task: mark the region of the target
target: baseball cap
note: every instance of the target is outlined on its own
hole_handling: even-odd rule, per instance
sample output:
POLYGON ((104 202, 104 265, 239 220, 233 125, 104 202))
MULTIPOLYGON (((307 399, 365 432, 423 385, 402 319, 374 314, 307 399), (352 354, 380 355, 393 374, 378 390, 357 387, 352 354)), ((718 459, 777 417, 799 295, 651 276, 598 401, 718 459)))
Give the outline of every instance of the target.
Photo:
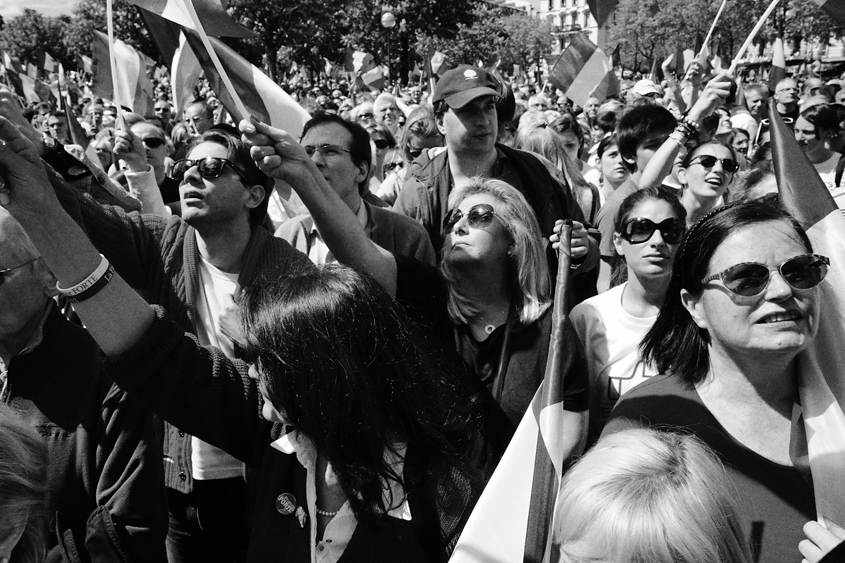
POLYGON ((652 80, 648 79, 641 79, 635 84, 631 90, 635 94, 645 96, 651 94, 661 94, 662 96, 662 91, 655 84, 652 80))
POLYGON ((460 109, 475 99, 484 96, 491 96, 501 97, 500 84, 490 73, 483 69, 467 65, 461 65, 444 73, 435 88, 433 102, 436 103, 442 100, 451 108, 460 109))

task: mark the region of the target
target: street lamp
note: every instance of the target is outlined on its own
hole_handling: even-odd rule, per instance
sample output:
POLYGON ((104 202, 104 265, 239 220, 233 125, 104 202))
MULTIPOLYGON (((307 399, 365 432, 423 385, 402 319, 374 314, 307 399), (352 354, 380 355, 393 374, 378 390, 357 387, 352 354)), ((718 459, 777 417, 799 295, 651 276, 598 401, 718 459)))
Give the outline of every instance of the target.
POLYGON ((388 85, 392 81, 393 77, 391 55, 391 33, 392 29, 396 24, 396 20, 394 14, 389 11, 385 11, 382 15, 381 20, 381 24, 387 31, 387 36, 388 71, 389 77, 388 85))

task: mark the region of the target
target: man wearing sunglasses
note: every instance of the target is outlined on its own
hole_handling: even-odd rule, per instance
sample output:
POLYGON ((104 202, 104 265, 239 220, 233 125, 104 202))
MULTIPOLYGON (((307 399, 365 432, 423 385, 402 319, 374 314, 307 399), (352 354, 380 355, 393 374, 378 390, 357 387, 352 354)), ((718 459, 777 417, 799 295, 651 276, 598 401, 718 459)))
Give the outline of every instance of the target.
MULTIPOLYGON (((324 178, 350 210, 354 213, 370 239, 381 247, 395 254, 412 257, 422 262, 435 265, 435 252, 424 229, 416 221, 375 204, 379 200, 371 195, 369 189, 370 163, 372 158, 368 132, 359 125, 330 114, 318 114, 305 124, 301 143, 324 178)), ((276 236, 283 238, 318 265, 335 261, 310 215, 301 215, 284 222, 276 232, 276 236)))
MULTIPOLYGON (((430 237, 435 249, 443 247, 442 226, 448 210, 448 197, 453 187, 465 184, 477 176, 499 179, 515 187, 524 195, 535 212, 543 235, 551 236, 556 220, 573 218, 577 223, 573 230, 573 255, 579 265, 578 273, 589 271, 596 266, 598 257, 596 241, 589 237, 583 225, 583 215, 563 180, 553 174, 534 154, 497 144, 498 128, 497 102, 503 97, 502 83, 486 70, 466 65, 462 65, 445 73, 435 88, 433 99, 437 125, 445 139, 446 150, 433 155, 426 151, 416 160, 394 205, 394 209, 422 223, 430 237)), ((552 272, 556 273, 557 259, 549 244, 548 255, 552 272)), ((589 296, 594 290, 584 289, 584 293, 576 301, 589 296)))
MULTIPOLYGON (((214 345, 230 357, 241 357, 243 340, 235 314, 235 300, 240 291, 266 279, 274 279, 301 268, 314 268, 305 256, 263 228, 272 182, 257 168, 235 129, 221 124, 207 131, 190 150, 187 159, 175 162, 169 174, 179 184, 182 216, 129 215, 117 208, 100 205, 51 174, 51 182, 66 212, 84 228, 91 241, 124 279, 151 302, 166 308, 173 319, 205 345, 214 345)), ((243 462, 171 425, 165 425, 163 456, 171 525, 167 543, 169 562, 208 561, 240 562, 245 559, 249 529, 245 518, 246 498, 243 462)), ((0 115, 8 116, 12 106, 0 106, 0 115)))
POLYGON ((133 125, 127 130, 119 130, 115 132, 114 153, 120 159, 130 193, 142 202, 143 212, 167 217, 172 213, 179 213, 179 182, 165 175, 167 153, 166 138, 162 129, 150 122, 140 122, 133 125), (164 207, 168 204, 172 204, 169 209, 164 207))

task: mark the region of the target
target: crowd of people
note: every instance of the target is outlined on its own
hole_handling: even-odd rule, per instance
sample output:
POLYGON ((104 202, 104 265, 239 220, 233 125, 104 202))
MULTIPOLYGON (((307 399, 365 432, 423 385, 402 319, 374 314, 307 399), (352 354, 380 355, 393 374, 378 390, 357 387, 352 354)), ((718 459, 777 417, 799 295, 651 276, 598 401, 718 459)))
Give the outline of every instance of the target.
POLYGON ((675 78, 666 60, 664 83, 625 76, 620 95, 576 106, 561 93, 465 64, 445 72, 431 88, 413 84, 378 93, 326 77, 292 93, 311 116, 298 139, 259 121, 235 121, 203 82, 179 116, 163 79, 157 86, 154 114, 141 115, 117 108, 82 87, 69 115, 47 103, 23 105, 10 91, 0 91, 0 358, 3 407, 0 412, 0 562, 215 561, 446 561, 545 377, 556 299, 566 302, 565 362, 563 414, 555 445, 567 461, 560 491, 547 491, 556 511, 552 542, 560 561, 767 563, 842 561, 845 530, 817 511, 812 477, 800 450, 798 356, 813 342, 823 307, 820 289, 833 257, 816 254, 803 228, 779 205, 770 145, 771 110, 778 112, 839 206, 845 209, 845 81, 786 77, 774 88, 693 65, 675 78), (558 273, 561 251, 571 259, 568 275, 558 273))

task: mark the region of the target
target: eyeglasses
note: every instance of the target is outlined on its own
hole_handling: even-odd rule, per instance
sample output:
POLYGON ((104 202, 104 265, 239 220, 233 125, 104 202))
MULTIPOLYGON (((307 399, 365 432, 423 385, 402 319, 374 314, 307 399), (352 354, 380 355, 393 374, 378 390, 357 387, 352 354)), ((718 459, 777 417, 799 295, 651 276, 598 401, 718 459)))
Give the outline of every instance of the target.
POLYGON ((729 173, 733 173, 740 169, 738 162, 732 159, 720 159, 711 155, 702 155, 694 158, 690 161, 689 165, 698 163, 703 167, 709 169, 714 167, 717 162, 721 162, 723 170, 729 173))
POLYGON ((350 151, 339 146, 331 144, 322 144, 317 146, 307 145, 304 146, 305 151, 309 156, 313 156, 314 153, 319 152, 323 157, 328 159, 335 158, 342 156, 345 153, 349 155, 350 151))
POLYGON ((364 113, 366 114, 362 114, 358 115, 358 120, 361 121, 370 120, 374 120, 374 114, 372 113, 364 113))
POLYGON ((153 149, 158 148, 162 146, 167 142, 165 140, 160 138, 154 137, 149 138, 141 139, 143 144, 148 148, 153 149))
POLYGON ((40 258, 38 257, 32 259, 17 266, 5 269, 0 271, 0 285, 2 285, 6 280, 8 274, 14 271, 34 262, 40 258))
POLYGON ((374 139, 373 141, 377 149, 384 149, 388 148, 389 144, 388 140, 382 139, 374 139))
POLYGON ((183 181, 186 172, 191 168, 196 166, 200 176, 206 179, 214 179, 218 178, 222 175, 224 167, 228 165, 246 184, 250 184, 244 173, 230 161, 227 159, 215 157, 204 157, 206 158, 196 160, 182 159, 175 162, 172 167, 169 173, 169 177, 180 182, 183 181))
MULTIPOLYGON (((706 278, 701 282, 706 284, 717 279, 721 280, 725 287, 734 294, 747 297, 757 295, 763 292, 769 284, 772 270, 767 265, 751 262, 738 264, 706 278)), ((830 262, 829 257, 813 254, 804 254, 788 259, 775 268, 783 278, 793 289, 800 290, 811 289, 821 283, 826 276, 830 262)))
POLYGON ((444 232, 451 232, 456 224, 466 215, 468 225, 473 228, 483 228, 487 226, 497 214, 492 206, 488 204, 478 204, 474 206, 465 214, 457 208, 452 209, 447 215, 444 220, 443 226, 444 232))
POLYGON ((686 228, 683 220, 676 218, 670 218, 658 223, 646 218, 633 218, 626 223, 620 235, 623 239, 632 244, 639 244, 644 243, 651 239, 655 231, 659 230, 665 243, 676 244, 681 241, 685 233, 686 228))

